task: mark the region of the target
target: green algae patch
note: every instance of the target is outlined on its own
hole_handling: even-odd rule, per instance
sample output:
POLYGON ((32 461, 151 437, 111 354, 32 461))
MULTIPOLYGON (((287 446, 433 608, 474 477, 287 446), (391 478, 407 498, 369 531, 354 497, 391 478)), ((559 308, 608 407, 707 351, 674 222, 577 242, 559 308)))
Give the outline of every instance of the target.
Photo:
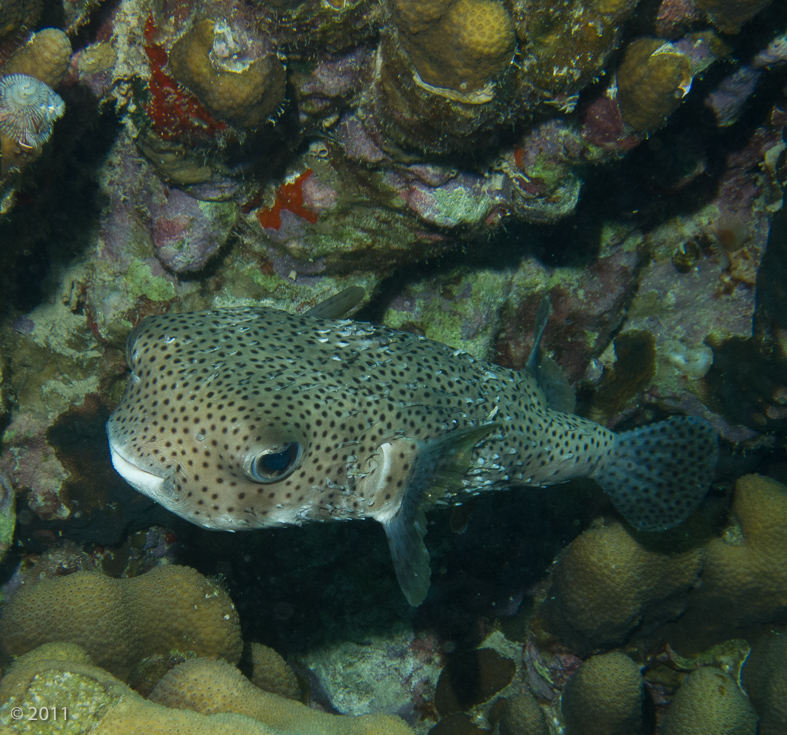
POLYGON ((125 280, 130 298, 144 296, 153 301, 168 301, 174 298, 176 294, 175 285, 170 278, 162 276, 155 276, 147 262, 133 261, 129 265, 125 280))
POLYGON ((454 227, 458 224, 476 224, 484 218, 489 210, 488 200, 477 196, 460 187, 450 190, 434 189, 433 197, 439 208, 437 213, 433 215, 434 223, 439 226, 454 227))
POLYGON ((485 359, 491 354, 499 326, 499 312, 510 290, 510 277, 505 273, 489 269, 465 273, 455 272, 444 279, 435 290, 433 285, 414 284, 403 299, 401 307, 391 306, 386 310, 383 321, 386 326, 422 334, 431 340, 463 350, 480 359, 485 359))
POLYGON ((2 559, 13 541, 16 519, 16 509, 15 494, 9 482, 5 482, 2 475, 0 475, 0 559, 2 559))

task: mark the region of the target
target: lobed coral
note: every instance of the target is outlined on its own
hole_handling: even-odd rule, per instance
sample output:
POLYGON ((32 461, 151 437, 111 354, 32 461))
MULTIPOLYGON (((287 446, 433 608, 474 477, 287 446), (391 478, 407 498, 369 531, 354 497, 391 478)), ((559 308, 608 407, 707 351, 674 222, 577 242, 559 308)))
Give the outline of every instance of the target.
POLYGON ((9 75, 16 74, 21 74, 33 77, 53 88, 58 86, 64 79, 68 71, 72 52, 71 43, 65 32, 56 28, 45 28, 30 35, 26 43, 15 52, 2 67, 3 74, 9 75))
POLYGON ((177 666, 165 675, 150 695, 150 700, 172 709, 189 710, 205 715, 230 712, 244 715, 264 723, 277 732, 307 731, 315 733, 357 735, 384 733, 404 735, 410 731, 399 718, 385 715, 364 715, 353 717, 331 715, 308 707, 298 702, 261 690, 245 678, 236 667, 223 660, 202 658, 187 661, 177 666))
POLYGON ((732 631, 766 623, 784 621, 787 614, 787 487, 767 477, 748 474, 737 481, 733 500, 731 524, 720 537, 710 540, 703 549, 702 584, 692 596, 689 624, 696 630, 719 630, 732 631))
POLYGON ((420 81, 439 89, 449 89, 455 92, 470 93, 479 91, 498 78, 509 68, 514 54, 516 40, 513 21, 505 5, 497 0, 440 0, 436 2, 427 0, 392 0, 392 15, 399 32, 398 40, 414 66, 420 81))
POLYGON ((66 708, 67 716, 56 724, 60 735, 79 735, 88 731, 95 735, 293 735, 307 731, 316 735, 411 735, 412 731, 398 718, 374 715, 353 718, 327 714, 259 690, 226 661, 195 659, 190 667, 174 669, 157 696, 171 702, 176 707, 168 707, 142 697, 102 668, 93 665, 88 654, 72 644, 50 644, 18 658, 0 683, 0 724, 16 735, 38 735, 42 723, 12 717, 13 708, 22 707, 24 711, 43 702, 55 702, 66 708), (181 685, 188 687, 188 692, 178 691, 181 685))
POLYGON ((764 635, 754 643, 741 671, 741 682, 759 717, 759 735, 780 735, 787 731, 787 636, 782 632, 773 631, 764 635))
POLYGON ((645 733, 645 710, 646 694, 640 668, 629 658, 618 651, 591 657, 582 663, 565 686, 561 701, 561 709, 567 735, 636 735, 645 733))
POLYGON ((688 675, 681 685, 670 706, 664 719, 661 730, 662 735, 700 735, 704 733, 714 733, 714 735, 757 735, 757 718, 750 703, 731 676, 718 668, 710 667, 702 667, 688 675))
POLYGON ((290 699, 301 700, 301 689, 297 677, 292 669, 281 656, 273 649, 253 641, 250 645, 250 656, 252 668, 251 681, 254 685, 265 691, 290 699))
POLYGON ((546 716, 535 697, 528 691, 502 700, 500 715, 497 725, 499 735, 549 735, 549 727, 546 716))
POLYGON ((621 643, 637 628, 637 636, 646 638, 660 626, 667 625, 660 633, 673 642, 696 650, 702 645, 746 632, 761 624, 784 622, 787 605, 787 537, 787 487, 767 477, 748 475, 737 480, 730 525, 720 536, 712 536, 702 545, 701 540, 707 532, 695 525, 695 548, 676 553, 650 549, 618 523, 589 528, 570 544, 556 560, 547 599, 540 606, 538 615, 547 629, 581 653, 621 643))
POLYGON ((97 664, 121 679, 127 680, 138 665, 146 658, 169 655, 173 652, 220 656, 232 662, 239 661, 242 647, 238 618, 230 599, 222 589, 191 568, 172 565, 157 568, 139 577, 118 580, 93 572, 79 572, 65 576, 42 580, 35 585, 22 587, 11 598, 0 621, 0 644, 7 655, 18 656, 48 642, 71 642, 83 646, 97 664))
POLYGON ((589 528, 564 549, 554 566, 549 591, 539 613, 548 629, 578 651, 583 652, 622 643, 633 628, 653 626, 661 621, 672 619, 685 611, 687 591, 697 580, 701 567, 700 549, 694 549, 677 553, 652 550, 640 545, 634 535, 619 523, 614 522, 589 528))

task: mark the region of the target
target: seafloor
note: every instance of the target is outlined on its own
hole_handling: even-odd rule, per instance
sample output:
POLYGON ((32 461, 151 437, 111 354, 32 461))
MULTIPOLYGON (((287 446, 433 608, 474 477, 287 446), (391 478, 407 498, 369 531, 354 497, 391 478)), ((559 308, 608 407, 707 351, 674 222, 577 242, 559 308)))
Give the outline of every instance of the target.
POLYGON ((787 730, 787 304, 787 5, 781 0, 1 0, 0 5, 0 443, 0 733, 302 733, 566 735, 783 735, 787 730), (687 522, 665 533, 639 533, 625 522, 592 480, 492 494, 428 513, 433 584, 423 605, 411 608, 399 591, 383 530, 374 522, 320 523, 233 534, 202 530, 133 490, 112 468, 104 426, 129 378, 123 347, 131 328, 150 315, 257 304, 300 313, 349 286, 362 286, 367 296, 352 318, 415 333, 517 371, 527 363, 538 307, 547 293, 554 309, 541 348, 559 365, 577 395, 576 413, 619 432, 674 415, 706 418, 720 435, 720 458, 709 495, 687 522))

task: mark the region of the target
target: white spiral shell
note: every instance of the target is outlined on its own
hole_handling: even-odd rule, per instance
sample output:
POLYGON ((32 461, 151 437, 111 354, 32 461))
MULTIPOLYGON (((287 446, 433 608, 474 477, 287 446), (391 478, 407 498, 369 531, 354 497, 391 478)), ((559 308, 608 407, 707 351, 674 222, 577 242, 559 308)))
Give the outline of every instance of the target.
POLYGON ((46 84, 33 77, 22 74, 0 76, 0 132, 11 138, 24 147, 38 149, 48 140, 51 134, 53 123, 64 114, 65 105, 61 97, 46 84))

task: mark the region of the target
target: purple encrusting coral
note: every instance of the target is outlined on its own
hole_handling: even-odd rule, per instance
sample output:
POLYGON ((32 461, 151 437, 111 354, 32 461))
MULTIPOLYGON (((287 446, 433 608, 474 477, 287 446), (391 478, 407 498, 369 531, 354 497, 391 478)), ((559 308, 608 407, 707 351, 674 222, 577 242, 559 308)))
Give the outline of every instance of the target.
POLYGON ((202 202, 177 189, 163 186, 157 188, 150 202, 151 238, 156 256, 167 269, 177 274, 192 273, 201 270, 223 245, 235 224, 238 209, 231 203, 202 202))

